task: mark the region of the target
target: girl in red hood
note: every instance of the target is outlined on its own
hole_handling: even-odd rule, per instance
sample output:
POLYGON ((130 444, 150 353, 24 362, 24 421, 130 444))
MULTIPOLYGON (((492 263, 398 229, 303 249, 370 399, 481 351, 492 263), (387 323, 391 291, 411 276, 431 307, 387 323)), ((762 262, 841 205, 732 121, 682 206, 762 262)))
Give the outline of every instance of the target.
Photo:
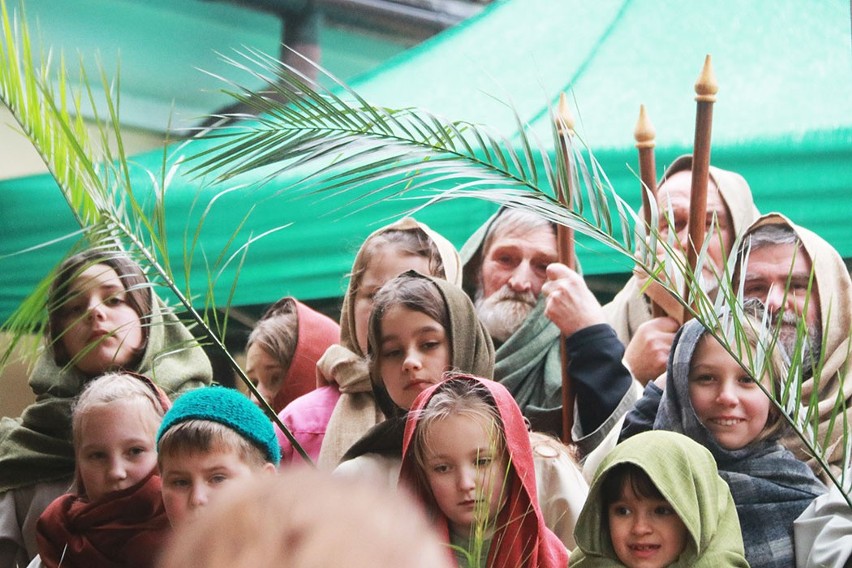
POLYGON ((569 553, 561 542, 545 525, 537 499, 533 456, 524 419, 511 394, 499 383, 460 373, 426 390, 418 396, 407 419, 404 439, 401 477, 434 516, 460 567, 516 568, 523 567, 566 567, 569 553))

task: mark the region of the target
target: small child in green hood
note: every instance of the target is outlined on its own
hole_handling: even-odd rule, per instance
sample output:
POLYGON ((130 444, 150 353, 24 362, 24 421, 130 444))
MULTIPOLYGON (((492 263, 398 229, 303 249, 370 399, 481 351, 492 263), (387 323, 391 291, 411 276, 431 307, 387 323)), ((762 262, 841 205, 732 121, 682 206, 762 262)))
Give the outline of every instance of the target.
POLYGON ((707 449, 685 436, 672 432, 654 431, 639 434, 618 445, 602 463, 594 478, 586 504, 580 514, 574 533, 578 547, 571 553, 570 564, 572 568, 626 566, 630 568, 696 567, 717 568, 747 566, 736 509, 727 485, 718 474, 714 459, 707 449))

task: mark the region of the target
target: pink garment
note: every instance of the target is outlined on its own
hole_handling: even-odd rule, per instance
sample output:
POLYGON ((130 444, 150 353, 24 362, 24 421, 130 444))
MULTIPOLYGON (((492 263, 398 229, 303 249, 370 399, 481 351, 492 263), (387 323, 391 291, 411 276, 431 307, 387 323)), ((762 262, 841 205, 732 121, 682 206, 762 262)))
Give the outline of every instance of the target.
MULTIPOLYGON (((329 420, 341 394, 336 384, 332 383, 326 386, 322 386, 294 400, 281 411, 278 415, 282 422, 291 432, 297 441, 314 461, 317 460, 329 420)), ((281 465, 290 464, 297 464, 303 461, 300 455, 276 424, 275 429, 281 449, 281 465)))

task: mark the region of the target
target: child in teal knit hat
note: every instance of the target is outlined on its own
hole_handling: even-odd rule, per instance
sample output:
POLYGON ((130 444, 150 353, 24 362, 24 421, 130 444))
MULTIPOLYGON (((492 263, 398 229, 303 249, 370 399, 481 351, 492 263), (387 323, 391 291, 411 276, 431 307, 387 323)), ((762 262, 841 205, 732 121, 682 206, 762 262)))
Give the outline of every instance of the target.
POLYGON ((280 460, 280 451, 273 427, 263 412, 246 397, 236 390, 216 386, 193 390, 179 397, 164 417, 157 434, 158 462, 162 483, 163 501, 172 526, 177 526, 193 518, 223 489, 250 481, 255 477, 275 472, 280 460))

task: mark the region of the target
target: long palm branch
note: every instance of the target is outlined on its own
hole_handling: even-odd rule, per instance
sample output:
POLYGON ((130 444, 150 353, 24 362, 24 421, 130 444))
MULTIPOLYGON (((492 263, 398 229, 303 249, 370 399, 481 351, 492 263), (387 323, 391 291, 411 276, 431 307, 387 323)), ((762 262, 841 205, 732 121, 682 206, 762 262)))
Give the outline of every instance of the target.
MULTIPOLYGON (((227 93, 256 112, 258 116, 235 116, 245 120, 208 136, 215 143, 192 157, 193 172, 226 180, 257 171, 270 180, 297 172, 297 183, 288 185, 288 192, 344 193, 351 196, 350 203, 365 206, 386 198, 419 200, 412 211, 442 200, 472 197, 533 211, 556 223, 562 224, 628 257, 706 327, 744 367, 757 373, 765 370, 765 358, 743 349, 742 286, 732 287, 732 261, 714 272, 723 289, 713 298, 707 295, 701 274, 708 263, 706 238, 695 269, 690 269, 670 234, 665 237, 657 228, 662 217, 671 223, 671 211, 660 211, 651 199, 651 226, 619 196, 587 146, 566 136, 561 142, 569 148, 567 160, 560 151, 552 155, 515 113, 517 129, 510 138, 494 133, 489 128, 464 121, 449 120, 414 108, 392 109, 371 105, 360 94, 317 67, 336 87, 328 89, 279 60, 249 48, 227 60, 257 83, 257 78, 265 83, 263 91, 255 91, 225 78, 227 93), (570 209, 556 200, 554 187, 577 187, 570 209), (733 314, 720 328, 719 313, 733 314)), ((800 387, 806 370, 794 353, 783 393, 766 392, 825 470, 830 471, 817 433, 816 399, 802 400, 800 387)), ((844 447, 849 446, 843 400, 838 401, 832 413, 844 433, 844 447)), ((761 330, 761 351, 778 343, 768 319, 761 330)), ((550 148, 559 148, 559 130, 553 127, 550 148)), ((807 340, 800 333, 797 353, 807 340)))
MULTIPOLYGON (((159 173, 146 172, 144 178, 154 191, 135 192, 134 180, 121 137, 119 115, 119 83, 112 84, 102 71, 100 79, 106 93, 106 116, 98 116, 96 102, 81 62, 80 69, 82 90, 73 92, 69 87, 64 62, 60 62, 57 81, 52 82, 50 55, 35 63, 28 28, 23 17, 10 17, 4 0, 0 0, 2 15, 2 45, 0 49, 0 101, 8 107, 24 135, 30 140, 51 173, 77 222, 87 246, 102 246, 105 242, 130 253, 156 275, 157 283, 169 290, 201 332, 202 341, 211 345, 224 356, 247 387, 259 400, 263 398, 227 350, 207 317, 196 309, 189 293, 185 294, 177 284, 167 248, 165 195, 169 180, 181 166, 179 162, 169 164, 164 152, 163 168, 159 173), (98 141, 92 141, 82 117, 84 105, 93 110, 98 141), (146 206, 147 195, 153 195, 154 206, 146 206)), ((12 349, 24 335, 43 330, 45 300, 51 276, 47 276, 4 326, 15 338, 2 359, 7 360, 12 349)), ((251 241, 229 252, 227 247, 209 268, 211 276, 233 262, 241 262, 251 241)), ((311 460, 264 400, 265 411, 278 425, 306 461, 311 460)), ((204 314, 214 313, 212 283, 206 293, 204 314)), ((185 258, 191 259, 195 243, 194 239, 185 252, 185 258)), ((187 281, 190 262, 184 262, 187 281)), ((233 235, 228 242, 229 248, 235 239, 233 235)))

